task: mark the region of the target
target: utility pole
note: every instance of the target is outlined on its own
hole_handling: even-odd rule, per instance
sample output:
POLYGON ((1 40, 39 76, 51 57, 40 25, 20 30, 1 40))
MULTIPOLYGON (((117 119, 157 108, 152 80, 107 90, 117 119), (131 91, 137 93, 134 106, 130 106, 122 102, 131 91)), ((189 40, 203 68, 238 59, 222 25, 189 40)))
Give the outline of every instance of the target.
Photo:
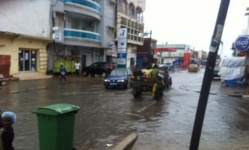
POLYGON ((217 53, 219 49, 220 42, 222 35, 223 30, 230 1, 231 0, 221 0, 220 6, 215 26, 213 34, 210 45, 209 53, 206 67, 205 71, 202 85, 199 100, 195 118, 190 145, 190 146, 189 150, 198 150, 201 133, 207 104, 211 85, 214 70, 216 59, 217 53))
POLYGON ((115 15, 114 13, 115 17, 115 33, 114 38, 117 38, 118 26, 118 8, 119 0, 116 0, 115 7, 115 15))
POLYGON ((150 30, 150 34, 149 32, 150 36, 149 45, 149 64, 151 67, 153 62, 153 58, 154 50, 152 53, 153 48, 152 50, 152 30, 150 30))

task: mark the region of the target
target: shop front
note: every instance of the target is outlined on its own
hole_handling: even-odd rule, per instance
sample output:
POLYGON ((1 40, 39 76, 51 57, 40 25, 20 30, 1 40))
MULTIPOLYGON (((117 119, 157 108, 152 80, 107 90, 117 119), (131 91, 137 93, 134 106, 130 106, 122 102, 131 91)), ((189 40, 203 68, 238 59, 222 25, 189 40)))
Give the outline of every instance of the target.
POLYGON ((9 55, 11 64, 9 70, 9 75, 14 77, 17 76, 21 78, 20 75, 24 73, 35 73, 44 74, 45 76, 47 69, 47 59, 48 53, 46 49, 48 43, 51 42, 50 39, 39 39, 28 37, 27 37, 20 35, 14 35, 0 34, 1 42, 0 51, 0 55, 9 55))
POLYGON ((19 67, 19 72, 26 71, 37 71, 37 50, 27 50, 19 49, 19 56, 18 60, 20 61, 18 61, 19 67))

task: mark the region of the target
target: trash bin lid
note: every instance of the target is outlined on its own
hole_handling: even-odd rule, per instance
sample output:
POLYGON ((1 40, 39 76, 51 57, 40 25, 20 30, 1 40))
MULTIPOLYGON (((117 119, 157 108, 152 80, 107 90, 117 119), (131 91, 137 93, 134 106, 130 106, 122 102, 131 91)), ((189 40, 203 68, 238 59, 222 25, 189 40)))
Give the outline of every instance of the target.
POLYGON ((75 105, 63 103, 59 104, 54 104, 42 107, 40 107, 33 111, 35 113, 39 114, 54 115, 60 115, 71 112, 76 111, 77 111, 81 108, 80 107, 75 105))

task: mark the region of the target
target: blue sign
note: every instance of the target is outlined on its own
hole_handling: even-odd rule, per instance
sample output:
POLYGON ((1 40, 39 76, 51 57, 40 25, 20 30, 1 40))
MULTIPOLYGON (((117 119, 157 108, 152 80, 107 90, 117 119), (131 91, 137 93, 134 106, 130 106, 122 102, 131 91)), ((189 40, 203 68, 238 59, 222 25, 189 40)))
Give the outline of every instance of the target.
POLYGON ((117 56, 117 58, 126 58, 126 53, 118 53, 117 56))
POLYGON ((239 51, 245 51, 249 49, 249 38, 246 36, 241 36, 237 38, 234 44, 235 49, 239 51))

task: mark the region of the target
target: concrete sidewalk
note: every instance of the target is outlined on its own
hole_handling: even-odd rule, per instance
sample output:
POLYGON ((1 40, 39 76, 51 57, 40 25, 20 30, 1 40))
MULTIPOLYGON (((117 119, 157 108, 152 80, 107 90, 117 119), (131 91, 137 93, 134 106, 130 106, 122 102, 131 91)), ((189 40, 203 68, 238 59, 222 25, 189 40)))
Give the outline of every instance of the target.
POLYGON ((249 86, 247 85, 248 86, 240 87, 231 87, 227 93, 228 93, 227 96, 235 97, 248 98, 249 98, 249 86))
POLYGON ((33 72, 28 72, 26 73, 20 73, 16 75, 15 75, 9 80, 28 80, 43 79, 51 78, 54 76, 52 75, 47 75, 43 73, 33 72))

